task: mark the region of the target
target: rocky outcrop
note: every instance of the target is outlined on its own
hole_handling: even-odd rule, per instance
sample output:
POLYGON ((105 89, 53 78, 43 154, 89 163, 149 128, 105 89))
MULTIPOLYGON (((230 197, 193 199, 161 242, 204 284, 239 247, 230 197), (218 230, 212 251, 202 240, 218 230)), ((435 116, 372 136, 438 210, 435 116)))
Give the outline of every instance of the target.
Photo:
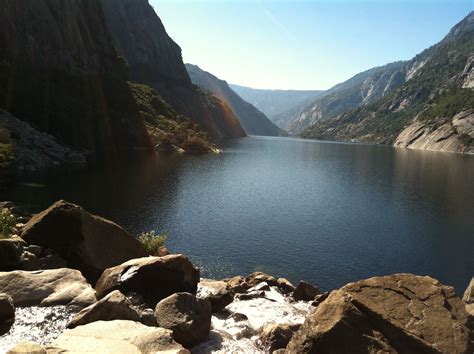
POLYGON ((23 121, 0 109, 0 130, 9 135, 13 149, 15 169, 19 172, 33 172, 46 169, 56 168, 60 166, 70 166, 81 167, 86 165, 87 161, 86 156, 86 152, 63 145, 58 143, 56 138, 49 134, 41 132, 34 128, 28 123, 23 121))
POLYGON ((99 2, 91 1, 68 0, 20 1, 2 0, 0 18, 0 106, 10 112, 16 117, 35 126, 40 130, 53 135, 62 143, 86 149, 91 153, 90 160, 111 166, 125 157, 135 156, 138 149, 151 149, 151 144, 127 84, 129 78, 126 63, 119 55, 109 35, 99 2))
POLYGON ((125 320, 140 322, 141 317, 138 309, 134 308, 130 300, 119 291, 113 291, 104 298, 82 310, 74 316, 68 325, 68 328, 74 328, 78 326, 98 321, 125 320))
POLYGON ((149 327, 139 323, 131 321, 126 321, 117 320, 113 321, 100 321, 77 327, 66 331, 57 338, 50 346, 54 347, 50 352, 63 352, 84 353, 88 352, 103 353, 156 353, 161 352, 181 354, 190 353, 173 340, 171 331, 163 328, 149 327))
POLYGON ((198 285, 198 289, 197 296, 201 299, 205 299, 210 301, 213 313, 218 312, 222 310, 229 304, 233 301, 233 293, 230 287, 227 283, 223 281, 207 280, 201 280, 198 285))
POLYGON ((14 321, 15 317, 15 309, 12 298, 5 294, 0 293, 0 335, 3 335, 10 328, 14 321))
POLYGON ((318 288, 304 281, 300 281, 296 288, 294 290, 292 294, 292 297, 297 301, 312 301, 314 300, 316 296, 320 294, 320 292, 318 288))
POLYGON ((238 118, 245 132, 250 135, 276 136, 285 135, 283 131, 275 125, 260 111, 251 104, 243 100, 237 93, 232 90, 226 82, 192 64, 186 64, 186 68, 193 83, 212 94, 229 105, 238 118))
POLYGON ((100 298, 115 290, 119 290, 124 294, 135 293, 142 297, 146 304, 153 307, 161 300, 175 293, 182 292, 196 293, 200 275, 199 270, 193 266, 191 262, 184 255, 170 255, 162 257, 149 257, 134 259, 117 266, 105 270, 97 282, 96 286, 97 296, 100 298))
POLYGON ((181 49, 167 34, 161 21, 147 0, 100 0, 107 27, 111 34, 113 40, 120 53, 129 63, 132 81, 149 85, 156 89, 163 98, 175 108, 177 112, 190 118, 201 126, 216 141, 229 138, 241 137, 246 136, 237 118, 230 108, 224 102, 199 90, 191 82, 181 57, 181 49))
POLYGON ((474 110, 460 112, 451 119, 443 119, 436 121, 427 121, 429 122, 416 121, 404 129, 397 138, 394 144, 395 147, 401 147, 413 149, 466 153, 474 154, 474 145, 470 143, 474 140, 474 110))
POLYGON ((157 304, 155 310, 155 316, 159 326, 173 331, 173 338, 179 343, 186 347, 190 347, 203 341, 208 337, 211 326, 211 304, 209 300, 205 299, 200 299, 189 293, 176 293, 164 299, 157 304))
POLYGON ((273 353, 276 350, 280 349, 284 349, 290 341, 296 331, 300 328, 299 324, 294 325, 282 324, 270 324, 265 326, 262 332, 259 337, 259 343, 262 348, 267 352, 273 353))
POLYGON ((13 299, 15 306, 40 306, 69 305, 81 308, 88 306, 96 301, 95 293, 94 289, 90 286, 80 272, 72 269, 63 268, 54 270, 24 271, 0 272, 0 293, 5 293, 13 299))
POLYGON ((408 274, 397 274, 388 276, 372 278, 349 284, 332 293, 308 316, 300 330, 294 335, 287 348, 290 352, 309 353, 359 353, 394 352, 438 353, 442 352, 459 353, 469 353, 474 349, 472 339, 473 332, 461 300, 456 296, 453 288, 441 284, 433 278, 416 276, 408 274))
POLYGON ((78 206, 61 200, 55 203, 47 209, 31 218, 24 227, 21 236, 27 242, 49 248, 66 260, 68 267, 78 269, 89 279, 94 283, 105 269, 122 263, 132 258, 142 257, 147 255, 140 243, 122 228, 113 222, 91 214, 78 206))

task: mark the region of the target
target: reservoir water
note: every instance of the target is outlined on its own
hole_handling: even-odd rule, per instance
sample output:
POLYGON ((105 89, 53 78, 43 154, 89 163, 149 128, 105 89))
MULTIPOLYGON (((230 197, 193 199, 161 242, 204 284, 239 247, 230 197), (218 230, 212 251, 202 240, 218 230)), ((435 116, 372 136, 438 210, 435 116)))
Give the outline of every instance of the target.
POLYGON ((304 279, 327 289, 336 288, 348 282, 372 276, 398 272, 408 272, 435 277, 444 283, 455 286, 459 295, 465 289, 474 271, 474 157, 447 153, 408 150, 382 146, 323 142, 286 138, 253 137, 231 141, 221 154, 197 156, 176 155, 151 157, 148 161, 111 172, 77 172, 59 176, 39 177, 25 179, 0 197, 42 209, 57 199, 64 199, 81 205, 89 211, 109 218, 122 225, 134 235, 151 230, 168 233, 167 247, 172 251, 187 254, 202 270, 202 276, 220 278, 259 270, 287 278, 294 282, 304 279))

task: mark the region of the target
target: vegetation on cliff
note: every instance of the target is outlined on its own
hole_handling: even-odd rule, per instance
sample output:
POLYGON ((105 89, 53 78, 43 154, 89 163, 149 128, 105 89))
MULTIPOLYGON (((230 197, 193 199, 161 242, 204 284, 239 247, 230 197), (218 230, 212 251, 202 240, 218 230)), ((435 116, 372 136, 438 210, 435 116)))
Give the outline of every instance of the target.
POLYGON ((176 146, 188 152, 208 152, 215 151, 216 147, 211 143, 208 136, 200 127, 185 116, 177 114, 175 110, 151 87, 146 85, 129 82, 129 86, 139 110, 140 115, 145 123, 148 132, 155 146, 176 146))
POLYGON ((451 31, 445 39, 436 45, 429 48, 412 59, 406 66, 407 82, 396 90, 371 104, 347 112, 325 121, 319 121, 301 134, 302 137, 332 140, 362 141, 379 143, 392 144, 404 128, 414 120, 426 123, 434 123, 449 120, 457 113, 474 108, 474 92, 469 81, 469 75, 474 49, 473 21, 474 16, 472 12, 451 31))

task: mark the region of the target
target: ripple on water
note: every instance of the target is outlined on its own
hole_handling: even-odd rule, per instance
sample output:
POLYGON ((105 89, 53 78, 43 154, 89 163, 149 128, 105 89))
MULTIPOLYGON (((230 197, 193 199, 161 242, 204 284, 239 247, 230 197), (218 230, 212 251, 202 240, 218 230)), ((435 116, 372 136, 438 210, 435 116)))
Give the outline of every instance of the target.
POLYGON ((0 353, 5 352, 17 343, 21 341, 29 341, 44 345, 50 343, 60 335, 64 331, 74 312, 69 308, 65 306, 52 306, 50 307, 22 307, 16 308, 15 315, 15 322, 8 332, 0 337, 0 353))

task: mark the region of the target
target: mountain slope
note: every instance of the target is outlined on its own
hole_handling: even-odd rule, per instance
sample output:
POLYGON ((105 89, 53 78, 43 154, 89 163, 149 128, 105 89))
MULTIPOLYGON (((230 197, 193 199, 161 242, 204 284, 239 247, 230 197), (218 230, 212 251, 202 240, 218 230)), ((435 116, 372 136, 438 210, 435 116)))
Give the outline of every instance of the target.
POLYGON ((351 109, 369 104, 398 88, 405 82, 405 62, 397 62, 371 69, 358 74, 346 81, 333 87, 319 96, 300 110, 301 112, 294 119, 288 129, 292 134, 297 134, 319 121, 324 120, 345 112, 351 109))
POLYGON ((245 101, 230 88, 226 81, 221 80, 209 73, 192 64, 186 64, 186 68, 193 83, 217 97, 228 104, 239 119, 242 126, 247 134, 273 136, 280 136, 283 132, 267 118, 264 114, 249 103, 245 101))
POLYGON ((91 159, 110 164, 117 163, 125 156, 134 155, 136 150, 151 148, 151 143, 137 110, 127 84, 128 74, 126 63, 118 54, 105 27, 100 6, 97 1, 57 0, 29 1, 25 0, 0 0, 0 95, 0 107, 44 132, 54 135, 60 142, 87 149, 91 159))
POLYGON ((208 132, 211 137, 216 141, 229 138, 246 136, 237 118, 226 104, 220 100, 200 90, 192 84, 183 62, 180 48, 168 35, 161 21, 147 0, 100 0, 106 23, 115 44, 121 54, 129 63, 132 81, 152 86, 180 114, 186 115, 208 132))
POLYGON ((261 111, 273 122, 281 128, 283 129, 287 129, 295 117, 293 112, 298 112, 301 105, 305 105, 324 91, 314 90, 269 90, 255 89, 238 85, 230 84, 231 89, 235 91, 238 95, 261 111))
POLYGON ((326 121, 319 122, 304 132, 303 137, 336 140, 348 140, 392 144, 396 146, 436 150, 473 153, 474 123, 474 12, 471 12, 468 16, 455 26, 441 42, 427 49, 405 64, 406 82, 400 88, 369 105, 345 113, 326 121))

